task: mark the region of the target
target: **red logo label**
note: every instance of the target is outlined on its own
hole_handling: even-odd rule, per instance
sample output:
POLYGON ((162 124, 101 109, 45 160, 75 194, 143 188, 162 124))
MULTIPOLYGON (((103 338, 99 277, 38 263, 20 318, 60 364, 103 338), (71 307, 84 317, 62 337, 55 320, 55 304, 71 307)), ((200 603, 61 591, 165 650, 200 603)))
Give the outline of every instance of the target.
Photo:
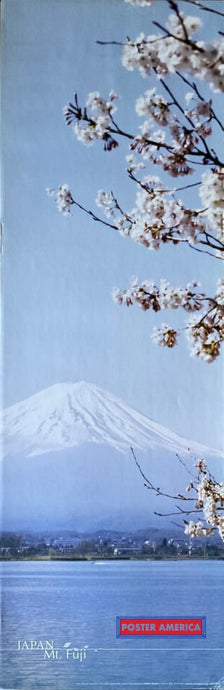
POLYGON ((138 635, 188 635, 201 636, 205 637, 205 617, 198 618, 117 618, 117 636, 138 635))

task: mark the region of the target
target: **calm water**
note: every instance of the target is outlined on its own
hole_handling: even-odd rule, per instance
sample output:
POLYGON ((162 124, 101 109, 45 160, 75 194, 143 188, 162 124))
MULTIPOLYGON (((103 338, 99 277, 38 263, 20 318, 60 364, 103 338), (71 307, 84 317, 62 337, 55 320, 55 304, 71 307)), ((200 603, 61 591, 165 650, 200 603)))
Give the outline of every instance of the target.
POLYGON ((114 562, 97 563, 37 562, 2 563, 2 646, 3 650, 1 688, 7 689, 36 690, 40 689, 69 690, 107 689, 116 690, 142 690, 148 687, 157 690, 172 687, 185 690, 201 690, 213 688, 224 675, 224 626, 223 566, 221 562, 114 562), (190 637, 144 637, 116 638, 116 615, 132 617, 163 616, 207 616, 207 639, 190 637), (54 641, 54 646, 58 651, 58 658, 44 658, 43 650, 18 650, 18 640, 54 641), (86 659, 81 662, 66 650, 88 646, 86 659))

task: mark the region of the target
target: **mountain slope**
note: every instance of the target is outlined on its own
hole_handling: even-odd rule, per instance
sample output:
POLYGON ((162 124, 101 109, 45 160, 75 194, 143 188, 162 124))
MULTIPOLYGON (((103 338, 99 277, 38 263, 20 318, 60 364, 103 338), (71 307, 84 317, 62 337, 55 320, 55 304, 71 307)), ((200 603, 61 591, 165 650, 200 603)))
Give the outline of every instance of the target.
POLYGON ((108 445, 120 451, 124 451, 131 446, 144 450, 158 448, 187 454, 189 448, 197 455, 221 456, 221 451, 209 449, 201 444, 187 440, 169 430, 127 406, 114 396, 92 384, 88 384, 82 381, 74 384, 68 383, 56 384, 25 400, 6 409, 2 414, 1 424, 2 432, 1 443, 3 450, 3 456, 22 455, 28 457, 75 447, 85 443, 92 443, 108 445))

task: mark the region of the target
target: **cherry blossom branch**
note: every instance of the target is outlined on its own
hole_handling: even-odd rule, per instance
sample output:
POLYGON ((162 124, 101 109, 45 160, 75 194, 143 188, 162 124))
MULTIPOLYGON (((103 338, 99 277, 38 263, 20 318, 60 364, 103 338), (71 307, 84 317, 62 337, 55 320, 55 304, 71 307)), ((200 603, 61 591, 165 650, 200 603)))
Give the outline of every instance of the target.
MULTIPOLYGON (((180 79, 190 87, 195 93, 199 99, 201 101, 205 103, 206 102, 205 100, 199 91, 199 90, 195 82, 192 82, 189 80, 177 70, 176 69, 176 73, 180 79)), ((224 131, 224 127, 220 119, 219 119, 211 105, 210 106, 210 110, 212 118, 216 121, 222 130, 223 131, 224 131)))
MULTIPOLYGON (((59 210, 66 215, 70 214, 71 206, 74 205, 90 216, 93 220, 102 224, 125 235, 132 236, 141 243, 153 248, 158 248, 161 243, 171 242, 174 244, 178 244, 182 242, 187 242, 190 247, 203 253, 207 252, 207 250, 202 250, 194 245, 194 238, 192 235, 192 242, 189 235, 192 231, 195 223, 198 231, 198 235, 195 239, 199 245, 213 248, 217 252, 222 252, 224 248, 223 244, 219 238, 215 238, 212 234, 205 230, 204 224, 200 228, 200 213, 204 213, 206 209, 196 213, 184 208, 179 201, 172 202, 170 210, 172 218, 174 212, 177 218, 177 223, 173 223, 170 227, 158 218, 158 227, 150 229, 150 217, 144 231, 144 235, 142 235, 141 224, 139 228, 140 234, 138 240, 138 223, 141 223, 141 217, 135 218, 129 213, 123 211, 114 194, 100 191, 98 195, 97 202, 98 206, 103 207, 105 214, 114 218, 114 222, 109 222, 103 219, 74 199, 67 185, 61 185, 57 191, 53 190, 47 190, 49 195, 53 197, 59 210), (178 219, 180 212, 183 220, 178 219), (187 235, 184 237, 185 229, 187 235), (173 207, 174 202, 177 208, 173 207), (200 237, 200 234, 206 238, 200 237)), ((156 190, 151 189, 148 183, 140 182, 140 186, 149 199, 149 203, 153 202, 156 193, 161 199, 161 213, 164 206, 164 213, 168 211, 170 202, 163 200, 161 190, 156 190)), ((214 258, 221 258, 218 256, 216 257, 209 252, 214 258)))
POLYGON ((69 215, 71 206, 75 205, 77 207, 90 216, 93 220, 113 229, 117 230, 118 229, 116 225, 108 222, 99 217, 94 213, 75 200, 73 198, 69 188, 67 185, 61 185, 57 191, 53 189, 46 189, 47 194, 55 200, 57 206, 59 211, 60 211, 65 215, 69 215))
POLYGON ((215 238, 214 239, 217 243, 218 244, 214 244, 208 239, 208 235, 204 230, 204 233, 206 237, 206 241, 202 240, 200 240, 200 244, 208 246, 218 251, 224 251, 224 248, 223 243, 215 238))
POLYGON ((171 327, 164 323, 158 328, 154 327, 152 338, 157 345, 172 348, 176 345, 181 330, 186 332, 192 355, 205 361, 209 362, 213 362, 220 353, 220 348, 224 338, 224 281, 218 281, 215 298, 208 297, 203 293, 198 294, 195 290, 197 283, 188 284, 187 286, 178 288, 170 286, 168 282, 164 280, 160 280, 160 287, 158 287, 151 281, 145 281, 139 284, 137 278, 132 278, 131 287, 127 290, 114 289, 113 294, 114 301, 120 305, 133 306, 136 302, 143 311, 147 311, 151 309, 155 312, 162 310, 183 308, 186 312, 191 313, 200 311, 206 302, 209 306, 199 319, 195 315, 190 318, 184 328, 178 330, 171 327))
POLYGON ((198 479, 198 475, 195 475, 195 473, 193 473, 191 469, 190 471, 186 464, 183 460, 179 454, 180 453, 176 453, 176 456, 179 462, 184 468, 188 474, 192 477, 197 480, 198 479))
POLYGON ((193 249, 193 250, 203 254, 206 254, 211 257, 217 260, 223 261, 223 258, 206 250, 203 250, 198 247, 197 247, 189 242, 186 241, 189 248, 193 249))
MULTIPOLYGON (((129 139, 129 149, 153 164, 158 165, 172 177, 187 176, 195 170, 190 164, 210 167, 202 175, 201 182, 179 186, 174 190, 165 189, 159 177, 149 175, 139 178, 134 174, 136 170, 145 168, 144 162, 136 162, 132 153, 127 158, 130 164, 127 170, 130 178, 137 184, 136 205, 131 211, 124 211, 120 203, 113 193, 99 190, 96 202, 110 221, 104 220, 74 199, 67 185, 61 185, 57 191, 51 190, 59 210, 66 215, 70 213, 73 204, 94 220, 151 249, 157 250, 169 241, 174 245, 185 243, 194 250, 220 260, 224 250, 223 233, 223 165, 213 148, 209 147, 206 139, 212 134, 211 119, 215 120, 224 132, 224 127, 211 106, 211 99, 206 102, 202 96, 196 83, 184 76, 190 74, 208 81, 213 90, 222 91, 221 68, 221 40, 207 44, 191 41, 191 35, 202 25, 197 17, 184 16, 175 0, 167 0, 174 13, 168 19, 165 29, 159 22, 154 23, 162 31, 162 35, 145 37, 143 33, 133 43, 128 36, 125 43, 114 41, 107 42, 97 41, 103 45, 109 44, 123 46, 122 64, 128 69, 138 69, 147 77, 153 69, 170 98, 165 100, 154 88, 136 100, 136 113, 147 118, 140 128, 141 134, 135 135, 121 128, 114 118, 116 95, 112 90, 107 101, 97 92, 90 93, 86 105, 83 109, 79 106, 77 94, 74 95, 74 102, 65 107, 64 112, 67 125, 73 123, 77 138, 89 147, 97 140, 103 141, 105 151, 110 151, 118 146, 118 137, 129 139), (164 79, 174 73, 194 91, 184 95, 188 104, 195 93, 198 100, 192 109, 185 109, 164 79), (175 196, 175 192, 192 188, 198 186, 202 205, 201 210, 188 209, 175 196), (151 122, 159 124, 162 128, 168 127, 172 142, 166 141, 164 129, 155 132, 151 131, 151 122), (172 117, 173 108, 179 110, 172 117), (181 122, 184 116, 187 126, 181 122)), ((187 288, 172 288, 163 285, 158 289, 153 285, 148 289, 134 284, 130 290, 118 291, 115 300, 128 306, 136 300, 144 310, 152 307, 155 312, 161 309, 182 307, 187 311, 197 311, 208 301, 208 307, 200 319, 196 317, 189 321, 185 329, 188 334, 192 354, 209 362, 213 361, 219 354, 221 342, 224 337, 223 300, 223 282, 218 283, 215 299, 194 293, 187 288)), ((176 344, 179 332, 163 323, 160 329, 156 329, 153 337, 157 344, 172 347, 176 344)), ((146 4, 141 0, 127 0, 133 4, 146 4)))
POLYGON ((182 27, 185 38, 188 43, 189 39, 189 38, 187 30, 182 16, 179 10, 177 3, 173 0, 168 0, 170 8, 174 11, 182 27))
POLYGON ((104 225, 111 228, 116 230, 118 229, 117 226, 111 223, 107 222, 101 218, 91 211, 87 209, 79 203, 77 201, 73 200, 73 204, 86 213, 95 221, 99 222, 104 225))
MULTIPOLYGON (((168 193, 173 194, 176 192, 180 191, 199 186, 201 185, 201 182, 202 181, 190 184, 179 187, 175 187, 174 189, 156 189, 155 187, 155 193, 161 194, 168 193)), ((139 179, 134 175, 131 169, 128 169, 127 171, 130 178, 131 179, 147 192, 149 191, 147 184, 145 184, 139 179)))
MULTIPOLYGON (((104 140, 104 146, 105 150, 110 150, 118 145, 115 139, 111 139, 111 133, 128 139, 136 143, 135 146, 138 146, 138 137, 120 128, 112 116, 110 109, 108 109, 108 118, 111 122, 112 126, 105 120, 105 125, 99 135, 97 130, 98 124, 97 119, 88 116, 86 106, 83 110, 78 106, 77 93, 74 94, 75 105, 70 102, 64 109, 65 120, 67 125, 72 124, 73 120, 77 120, 78 123, 82 122, 87 123, 89 128, 86 134, 89 135, 91 144, 95 139, 104 140)), ((212 155, 203 137, 198 135, 204 145, 205 151, 196 146, 190 151, 190 155, 194 157, 201 157, 205 165, 205 154, 207 158, 207 162, 211 161, 211 163, 219 166, 223 165, 216 155, 212 155)), ((171 154, 175 151, 175 147, 162 141, 157 141, 146 136, 144 140, 145 145, 154 147, 158 150, 163 149, 167 151, 171 154)), ((179 109, 194 130, 194 122, 186 115, 184 110, 162 78, 160 81, 173 100, 173 102, 179 109)), ((80 130, 80 125, 77 124, 76 134, 85 144, 85 130, 80 130)), ((187 150, 184 154, 187 161, 187 150)))
POLYGON ((96 44, 105 46, 106 45, 113 45, 122 46, 126 45, 126 41, 125 43, 123 42, 119 42, 114 40, 108 41, 97 40, 96 43, 96 44))
POLYGON ((196 514, 201 513, 203 513, 203 511, 198 509, 186 510, 180 509, 182 508, 178 506, 174 506, 177 508, 177 511, 167 512, 160 512, 154 511, 154 515, 158 516, 159 517, 168 517, 182 514, 186 516, 189 515, 196 513, 196 514))
MULTIPOLYGON (((198 474, 197 478, 193 473, 193 480, 186 489, 188 492, 193 490, 195 495, 194 498, 187 497, 182 494, 174 495, 162 490, 154 485, 145 475, 137 458, 131 446, 131 452, 138 470, 144 481, 144 487, 155 492, 157 496, 162 496, 169 499, 184 502, 193 500, 195 504, 192 508, 183 507, 179 504, 175 505, 176 510, 169 512, 162 512, 154 511, 154 514, 160 517, 170 517, 178 515, 184 516, 183 521, 185 528, 185 533, 192 537, 207 536, 211 535, 214 530, 218 530, 222 540, 224 541, 224 519, 222 516, 224 509, 224 485, 216 480, 208 471, 206 463, 201 459, 197 461, 196 466, 198 469, 198 474), (194 514, 201 514, 203 521, 194 522, 184 519, 194 514)), ((175 455, 190 475, 192 475, 178 454, 175 455)))
MULTIPOLYGON (((199 182, 193 183, 186 185, 181 186, 174 189, 173 192, 176 192, 192 188, 201 185, 201 181, 199 182)), ((168 192, 173 190, 165 190, 165 192, 168 192)))
POLYGON ((184 44, 188 46, 193 49, 193 50, 203 54, 205 50, 201 47, 195 44, 195 42, 190 39, 185 37, 181 37, 174 34, 161 25, 159 22, 155 21, 152 23, 157 27, 161 29, 166 35, 167 36, 172 38, 179 42, 184 44))
MULTIPOLYGON (((194 129, 195 129, 195 127, 194 123, 191 118, 187 116, 185 111, 171 90, 167 85, 164 80, 165 79, 160 79, 160 83, 162 84, 164 88, 173 100, 175 104, 177 107, 194 129)), ((215 165, 223 167, 224 163, 220 161, 217 155, 212 155, 212 154, 204 138, 201 134, 197 135, 200 137, 201 141, 204 145, 207 156, 215 165)), ((199 155, 205 155, 204 153, 200 151, 201 150, 196 147, 195 147, 197 152, 199 152, 199 155)), ((191 155, 195 155, 194 151, 192 152, 191 150, 191 155)))
POLYGON ((170 494, 160 489, 160 487, 156 487, 146 476, 143 471, 139 462, 138 461, 134 451, 133 447, 130 447, 131 452, 139 472, 144 480, 144 484, 147 489, 155 491, 157 495, 163 496, 171 499, 178 500, 188 501, 189 502, 195 500, 192 498, 186 497, 181 494, 176 495, 170 494))
MULTIPOLYGON (((88 116, 87 112, 85 107, 83 111, 80 107, 74 105, 73 103, 69 102, 67 106, 66 105, 64 109, 65 121, 68 126, 72 123, 74 119, 88 123, 89 127, 95 128, 97 123, 93 118, 88 116)), ((108 114, 114 126, 115 127, 107 126, 107 127, 101 138, 102 138, 105 142, 108 134, 114 134, 127 138, 132 141, 133 141, 137 138, 132 134, 125 131, 120 128, 112 117, 110 113, 108 114)), ((169 152, 172 152, 173 148, 172 146, 159 141, 156 141, 152 139, 146 138, 146 143, 151 146, 154 146, 158 149, 163 148, 169 152)), ((202 151, 197 154, 203 156, 204 152, 202 151)), ((74 99, 76 100, 78 94, 74 94, 74 99)))

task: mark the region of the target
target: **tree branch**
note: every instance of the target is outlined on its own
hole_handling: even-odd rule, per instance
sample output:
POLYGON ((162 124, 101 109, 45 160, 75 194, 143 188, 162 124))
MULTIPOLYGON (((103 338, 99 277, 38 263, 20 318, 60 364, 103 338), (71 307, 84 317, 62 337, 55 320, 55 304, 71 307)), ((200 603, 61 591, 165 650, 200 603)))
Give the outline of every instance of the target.
MULTIPOLYGON (((192 82, 189 80, 177 70, 176 69, 176 73, 180 79, 188 85, 195 92, 199 99, 200 100, 205 103, 206 102, 205 100, 200 93, 198 88, 195 82, 192 82)), ((224 127, 221 121, 216 114, 213 108, 210 105, 210 111, 213 119, 217 122, 220 127, 222 131, 224 131, 224 127)))
POLYGON ((135 463, 139 471, 145 482, 146 489, 147 488, 153 490, 156 494, 162 496, 175 500, 180 500, 188 502, 196 500, 194 498, 186 497, 181 494, 176 495, 172 495, 166 492, 161 490, 160 487, 156 487, 146 476, 143 471, 140 464, 137 459, 133 449, 134 448, 130 447, 131 452, 133 456, 135 463))
POLYGON ((104 225, 113 229, 118 230, 118 227, 114 224, 109 223, 97 216, 91 211, 82 206, 81 204, 74 200, 73 199, 73 204, 86 213, 86 214, 90 215, 93 220, 99 222, 104 225))
POLYGON ((224 13, 223 13, 220 11, 216 10, 213 8, 207 7, 198 1, 196 2, 193 0, 185 0, 185 2, 189 3, 202 10, 224 17, 224 13))

